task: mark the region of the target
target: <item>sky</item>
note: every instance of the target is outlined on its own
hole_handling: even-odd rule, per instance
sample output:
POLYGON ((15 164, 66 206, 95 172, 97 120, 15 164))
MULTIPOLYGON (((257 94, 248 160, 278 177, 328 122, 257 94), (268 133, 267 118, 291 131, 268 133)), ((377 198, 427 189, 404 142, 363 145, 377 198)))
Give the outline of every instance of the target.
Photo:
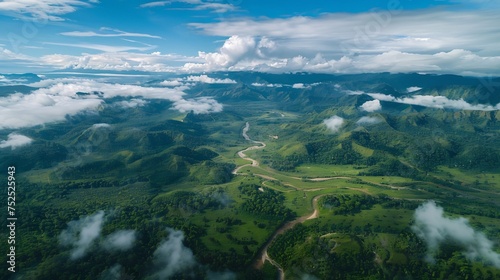
POLYGON ((78 70, 90 69, 97 70, 191 73, 204 73, 216 71, 242 71, 246 70, 282 73, 287 72, 347 73, 390 72, 448 73, 472 76, 500 76, 500 12, 500 0, 423 0, 325 1, 199 0, 138 1, 132 0, 0 0, 0 26, 3 31, 0 36, 0 73, 43 72, 65 69, 78 70))

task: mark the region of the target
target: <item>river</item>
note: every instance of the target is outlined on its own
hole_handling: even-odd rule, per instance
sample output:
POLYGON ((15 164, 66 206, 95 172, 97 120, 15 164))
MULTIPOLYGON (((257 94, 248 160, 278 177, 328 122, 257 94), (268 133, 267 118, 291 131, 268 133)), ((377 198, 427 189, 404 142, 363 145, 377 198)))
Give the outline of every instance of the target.
MULTIPOLYGON (((313 219, 317 218, 319 214, 317 204, 319 198, 324 195, 318 195, 313 197, 312 204, 313 212, 309 214, 299 217, 292 221, 287 222, 278 228, 271 236, 260 250, 256 258, 254 265, 254 268, 261 269, 264 264, 266 260, 268 261, 278 269, 280 274, 279 279, 284 280, 285 273, 283 268, 275 261, 270 258, 267 252, 268 248, 277 237, 295 226, 296 224, 305 222, 307 220, 313 219)), ((247 133, 250 129, 250 125, 247 121, 246 124, 242 131, 242 135, 246 140, 261 145, 257 146, 252 146, 238 152, 239 157, 246 160, 251 161, 251 164, 247 164, 236 168, 233 172, 233 174, 238 175, 246 175, 238 172, 240 169, 246 166, 259 166, 259 162, 256 160, 248 157, 244 152, 251 150, 262 149, 267 146, 264 142, 252 140, 247 133)))

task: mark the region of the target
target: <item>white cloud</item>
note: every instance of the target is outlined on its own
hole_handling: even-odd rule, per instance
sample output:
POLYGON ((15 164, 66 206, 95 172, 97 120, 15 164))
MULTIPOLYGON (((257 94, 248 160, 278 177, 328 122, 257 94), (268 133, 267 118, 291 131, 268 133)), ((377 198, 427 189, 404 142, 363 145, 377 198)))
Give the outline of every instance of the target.
POLYGON ((30 138, 26 136, 15 133, 10 133, 7 140, 4 140, 0 141, 0 148, 6 148, 10 147, 13 150, 19 147, 25 146, 30 144, 33 140, 30 138))
POLYGON ((450 73, 475 76, 500 75, 500 52, 490 39, 499 36, 500 32, 496 27, 497 12, 481 10, 469 11, 430 9, 417 11, 384 10, 353 14, 339 13, 324 14, 318 17, 299 16, 286 18, 239 18, 212 23, 192 23, 191 26, 209 35, 235 38, 245 38, 250 41, 262 40, 256 46, 272 46, 272 51, 263 56, 253 45, 248 47, 246 56, 232 59, 230 64, 219 51, 208 56, 201 53, 207 64, 187 63, 183 70, 189 71, 238 70, 251 70, 271 72, 306 71, 328 73, 399 72, 419 72, 450 73), (273 42, 267 45, 264 41, 273 42))
POLYGON ((500 103, 495 106, 490 105, 478 104, 474 105, 467 102, 462 99, 455 100, 451 100, 446 97, 442 96, 420 95, 415 95, 410 97, 398 98, 388 95, 377 93, 368 93, 368 95, 376 99, 380 100, 413 105, 417 105, 426 107, 443 109, 443 108, 463 110, 472 110, 487 111, 500 110, 500 103))
POLYGON ((233 80, 228 78, 221 79, 209 77, 209 76, 203 74, 203 75, 196 76, 192 75, 187 77, 181 78, 177 78, 160 82, 159 85, 173 87, 179 87, 185 85, 192 85, 195 83, 219 84, 236 84, 236 81, 233 80))
POLYGON ((339 131, 344 122, 344 119, 338 116, 333 116, 329 118, 324 120, 323 121, 323 122, 329 130, 335 133, 339 131))
POLYGON ((5 85, 12 85, 27 84, 25 83, 29 81, 28 80, 23 78, 8 78, 2 75, 0 75, 0 84, 5 85))
POLYGON ((144 87, 136 85, 104 83, 85 79, 69 79, 67 83, 60 80, 39 82, 33 84, 47 85, 47 87, 37 89, 28 94, 15 93, 5 97, 0 97, 0 105, 2 109, 0 113, 0 129, 11 128, 31 127, 47 123, 63 121, 68 117, 87 111, 94 111, 100 107, 103 100, 119 96, 132 98, 131 100, 117 103, 118 106, 127 107, 142 106, 147 102, 136 97, 141 97, 147 99, 163 99, 173 102, 173 108, 182 112, 193 111, 199 114, 222 111, 223 105, 209 97, 184 100, 184 88, 174 88, 144 87), (82 95, 77 93, 88 93, 82 95))
POLYGON ((107 236, 102 243, 102 245, 106 250, 111 251, 126 251, 132 248, 134 244, 136 239, 136 235, 137 235, 135 230, 118 230, 107 236))
POLYGON ((242 37, 238 36, 232 36, 226 40, 223 45, 219 50, 219 52, 211 53, 199 52, 199 57, 204 59, 206 63, 209 68, 218 69, 223 69, 223 67, 228 67, 233 65, 236 63, 248 53, 255 48, 256 43, 253 37, 246 36, 242 37))
POLYGON ((154 72, 177 72, 179 68, 174 65, 189 62, 201 62, 205 60, 199 57, 191 57, 175 54, 162 54, 159 52, 146 53, 124 52, 105 52, 105 53, 76 55, 54 54, 42 56, 38 62, 48 67, 78 69, 85 69, 108 70, 120 71, 131 70, 154 72))
POLYGON ((499 53, 491 41, 492 36, 498 35, 500 31, 491 23, 497 22, 497 12, 484 10, 463 11, 448 11, 440 9, 432 9, 416 11, 412 10, 381 10, 355 14, 343 13, 325 13, 318 17, 297 16, 285 18, 262 18, 256 19, 242 18, 210 23, 192 23, 191 25, 207 34, 217 36, 246 36, 259 37, 264 36, 273 40, 279 40, 280 44, 290 50, 308 52, 312 55, 318 53, 344 55, 354 52, 361 53, 381 53, 389 50, 414 52, 433 51, 439 52, 452 49, 478 49, 485 53, 499 53))
MULTIPOLYGON (((350 90, 344 90, 342 91, 349 95, 356 95, 369 94, 362 91, 356 90, 355 91, 351 90, 350 90)), ((340 88, 340 87, 341 86, 337 87, 340 88)))
MULTIPOLYGON (((448 73, 471 76, 500 75, 500 51, 491 39, 500 36, 500 30, 496 27, 498 20, 497 11, 484 9, 462 10, 429 9, 419 10, 384 9, 362 13, 325 13, 315 17, 298 16, 278 18, 260 18, 238 17, 223 18, 219 21, 206 23, 191 23, 190 26, 208 35, 227 38, 217 51, 200 50, 196 56, 188 56, 155 52, 147 54, 136 52, 150 50, 156 46, 145 44, 106 45, 91 43, 51 43, 63 46, 86 48, 103 52, 95 54, 84 53, 80 55, 52 54, 34 58, 0 48, 0 60, 18 60, 32 67, 47 67, 83 69, 115 70, 119 71, 134 70, 158 72, 173 72, 196 73, 216 71, 237 71, 288 72, 303 71, 321 73, 409 72, 448 73)), ((88 2, 80 0, 38 0, 9 1, 0 2, 0 10, 9 10, 44 11, 53 11, 53 15, 68 13, 80 6, 89 6, 88 2), (58 12, 58 7, 66 7, 58 12)), ((199 0, 173 0, 144 3, 141 7, 165 7, 176 9, 207 10, 221 12, 237 9, 233 4, 199 0)), ((136 33, 101 27, 100 32, 88 31, 73 31, 60 33, 67 36, 86 37, 133 37, 156 38, 160 36, 143 33, 136 33)))
POLYGON ((187 7, 176 8, 178 9, 199 10, 210 10, 217 13, 227 13, 225 12, 236 10, 236 6, 229 4, 224 3, 208 2, 200 0, 169 0, 167 1, 159 1, 151 2, 140 5, 140 7, 146 8, 157 7, 168 6, 172 5, 176 3, 187 4, 187 7))
POLYGON ((181 80, 176 79, 174 80, 165 80, 159 83, 159 85, 170 87, 175 87, 184 85, 185 84, 180 81, 181 80))
POLYGON ((0 110, 0 118, 2 121, 0 124, 0 129, 28 127, 39 125, 51 122, 63 121, 68 116, 73 116, 81 112, 89 110, 96 110, 103 100, 92 98, 80 98, 75 96, 55 95, 36 91, 30 94, 21 94, 19 93, 0 98, 0 106, 2 106, 2 110, 0 110))
POLYGON ((20 53, 14 52, 8 49, 1 47, 0 48, 0 61, 3 60, 9 61, 9 60, 13 61, 17 61, 30 62, 36 61, 36 58, 25 55, 20 53))
POLYGON ((296 83, 292 85, 292 88, 297 89, 301 89, 305 88, 305 85, 302 83, 296 83))
POLYGON ((65 246, 69 246, 73 247, 70 256, 72 260, 78 259, 86 255, 87 251, 90 249, 94 242, 100 235, 102 227, 104 220, 104 211, 99 211, 95 214, 75 221, 68 222, 68 228, 62 231, 59 236, 59 240, 61 244, 65 246))
POLYGON ((370 125, 380 123, 382 121, 379 117, 367 116, 363 116, 365 117, 361 117, 356 123, 359 125, 370 125))
POLYGON ((228 78, 222 79, 213 78, 209 77, 206 75, 201 75, 199 76, 189 76, 185 78, 186 81, 191 82, 198 82, 212 84, 234 84, 237 82, 233 80, 228 78))
POLYGON ((125 108, 130 108, 141 107, 148 103, 147 101, 140 99, 132 98, 134 99, 132 99, 128 101, 120 101, 116 103, 119 106, 125 108))
POLYGON ((175 102, 173 108, 173 109, 177 110, 182 113, 192 111, 196 114, 201 114, 221 112, 223 109, 223 105, 219 103, 215 100, 211 98, 205 97, 201 97, 194 99, 183 99, 175 102))
POLYGON ((142 33, 138 33, 122 31, 122 30, 104 27, 100 27, 100 31, 110 31, 114 33, 98 33, 91 31, 78 31, 64 32, 60 33, 61 35, 75 37, 142 37, 160 39, 162 38, 159 36, 142 33))
POLYGON ((251 84, 252 86, 259 87, 283 87, 283 85, 281 84, 264 83, 257 83, 255 82, 251 84))
POLYGON ((94 130, 96 129, 103 128, 109 128, 112 126, 106 123, 95 123, 97 124, 93 124, 91 128, 91 129, 95 129, 94 130))
MULTIPOLYGON (((361 91, 357 91, 345 90, 344 93, 352 95, 360 95, 365 94, 375 99, 374 101, 370 101, 368 102, 380 101, 384 101, 415 105, 426 107, 443 109, 444 108, 450 109, 467 110, 492 111, 496 110, 500 110, 500 103, 495 106, 482 104, 471 104, 467 102, 462 99, 455 100, 451 100, 444 96, 418 95, 414 95, 410 97, 397 98, 393 96, 380 93, 369 93, 361 91)), ((375 103, 372 103, 373 107, 377 107, 375 103)), ((368 108, 372 108, 372 106, 367 106, 368 108)), ((364 106, 367 102, 361 106, 364 106)))
POLYGON ((164 99, 172 101, 181 100, 185 93, 178 89, 148 87, 144 87, 136 85, 103 83, 92 80, 81 79, 77 82, 67 83, 57 83, 45 88, 37 89, 32 93, 40 93, 55 96, 59 95, 66 96, 76 96, 78 92, 87 93, 102 92, 104 98, 111 98, 119 96, 128 97, 141 97, 153 99, 164 99))
POLYGON ((154 252, 154 261, 158 268, 158 270, 155 275, 155 279, 168 279, 177 273, 182 272, 193 267, 197 264, 192 251, 183 245, 184 236, 183 232, 168 228, 166 229, 169 235, 154 252))
POLYGON ((373 112, 379 110, 383 109, 382 108, 381 104, 379 100, 375 99, 375 100, 368 101, 361 105, 360 108, 365 111, 369 112, 373 112))
POLYGON ((421 87, 413 86, 411 87, 409 87, 405 90, 409 93, 410 93, 421 90, 422 89, 421 87))
MULTIPOLYGON (((43 22, 43 20, 58 21, 65 20, 58 16, 66 14, 76 11, 77 7, 90 7, 89 3, 85 1, 75 0, 3 0, 0 4, 0 11, 12 12, 20 14, 27 14, 43 22)), ((90 3, 97 3, 94 1, 90 1, 90 3)))
POLYGON ((434 261, 433 256, 438 250, 440 245, 447 242, 451 242, 461 247, 466 258, 473 261, 481 260, 500 269, 500 255, 493 248, 493 242, 486 237, 483 233, 474 230, 470 225, 467 219, 461 217, 453 219, 444 216, 444 212, 443 208, 436 205, 434 201, 430 201, 425 203, 417 208, 414 215, 415 223, 412 228, 416 235, 422 239, 427 243, 428 251, 427 261, 434 261))

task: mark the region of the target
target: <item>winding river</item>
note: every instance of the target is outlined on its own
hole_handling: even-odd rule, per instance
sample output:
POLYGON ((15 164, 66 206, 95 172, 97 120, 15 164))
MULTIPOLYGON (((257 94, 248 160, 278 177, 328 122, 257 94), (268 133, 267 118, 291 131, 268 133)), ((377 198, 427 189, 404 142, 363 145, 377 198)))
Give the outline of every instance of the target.
MULTIPOLYGON (((295 226, 296 224, 305 222, 307 220, 314 219, 318 217, 319 213, 317 205, 318 200, 322 195, 317 195, 312 199, 313 212, 309 214, 299 217, 292 221, 287 222, 277 229, 266 242, 257 255, 254 265, 255 268, 261 269, 264 264, 266 260, 268 261, 278 269, 280 274, 279 279, 283 280, 285 275, 284 270, 278 263, 270 258, 267 252, 268 248, 277 237, 295 226)), ((240 158, 250 161, 251 163, 240 166, 236 168, 233 172, 233 174, 238 175, 247 175, 244 173, 239 173, 240 169, 247 166, 260 166, 258 161, 247 156, 245 152, 252 150, 262 149, 267 146, 264 142, 252 140, 247 133, 250 129, 250 125, 247 121, 246 124, 242 131, 242 135, 246 140, 260 145, 256 146, 251 146, 237 153, 240 158)))

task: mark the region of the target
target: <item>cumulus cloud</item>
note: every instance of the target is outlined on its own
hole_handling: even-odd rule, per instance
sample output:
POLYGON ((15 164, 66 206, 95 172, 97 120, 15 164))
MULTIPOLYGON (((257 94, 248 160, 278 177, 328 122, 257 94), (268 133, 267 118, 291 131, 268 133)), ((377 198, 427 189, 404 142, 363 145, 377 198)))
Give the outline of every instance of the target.
POLYGON ((344 122, 344 119, 338 116, 333 116, 329 118, 324 120, 323 121, 323 122, 329 130, 335 133, 339 131, 344 122))
POLYGON ((168 228, 166 229, 169 235, 154 252, 154 261, 159 270, 155 273, 155 277, 159 279, 168 279, 174 275, 192 268, 197 265, 193 252, 183 244, 184 236, 184 232, 168 228))
POLYGON ((297 89, 301 89, 305 88, 305 85, 302 83, 296 83, 292 85, 292 88, 297 89))
POLYGON ((219 103, 215 100, 211 98, 203 97, 193 99, 184 99, 174 102, 173 109, 177 110, 182 113, 193 111, 196 114, 201 114, 221 112, 223 109, 223 105, 219 103))
POLYGON ((301 54, 289 57, 282 56, 291 52, 281 47, 281 52, 277 51, 272 53, 281 55, 262 57, 257 54, 261 51, 255 47, 256 38, 232 36, 226 42, 234 52, 223 52, 224 46, 219 52, 211 53, 199 52, 198 58, 204 60, 206 63, 197 63, 189 62, 177 70, 189 72, 219 71, 223 70, 234 71, 257 71, 278 73, 287 72, 342 73, 365 73, 388 72, 394 73, 405 72, 448 73, 471 76, 499 75, 500 71, 497 66, 500 62, 500 55, 481 55, 465 49, 455 49, 433 53, 414 53, 397 50, 382 50, 373 53, 357 55, 351 55, 345 54, 338 58, 334 56, 330 58, 325 58, 321 55, 308 56, 301 54))
POLYGON ((102 243, 102 245, 106 250, 111 251, 126 251, 132 248, 135 242, 136 238, 136 230, 119 230, 107 236, 102 243))
POLYGON ((237 82, 233 80, 228 78, 222 79, 213 78, 209 77, 206 75, 201 75, 199 76, 189 76, 185 78, 186 81, 191 82, 198 82, 212 84, 234 84, 237 82))
POLYGON ((409 93, 410 93, 421 90, 422 89, 421 87, 413 86, 411 87, 409 87, 405 90, 409 93))
POLYGON ((370 112, 372 112, 383 109, 382 108, 382 107, 379 100, 371 100, 373 101, 368 101, 361 105, 360 108, 365 111, 370 112))
POLYGON ((490 265, 500 268, 500 255, 493 248, 493 242, 488 239, 484 234, 473 229, 470 225, 467 219, 462 217, 453 219, 444 216, 444 212, 443 208, 436 205, 434 201, 429 201, 418 207, 414 213, 415 222, 412 228, 416 235, 426 242, 428 250, 428 255, 427 259, 432 262, 434 254, 438 251, 440 245, 446 242, 451 242, 461 247, 466 258, 472 261, 480 260, 490 265))
POLYGON ((226 69, 235 64, 247 54, 255 48, 256 43, 253 37, 247 36, 232 36, 225 41, 225 42, 218 52, 208 53, 200 51, 197 55, 206 62, 204 63, 186 63, 183 67, 185 71, 192 72, 196 72, 220 70, 226 69))
POLYGON ((371 125, 376 124, 382 122, 382 121, 379 117, 367 116, 363 116, 365 117, 361 117, 356 123, 359 125, 371 125))
POLYGON ((25 146, 30 144, 33 140, 30 138, 26 136, 15 133, 10 133, 8 136, 7 140, 4 140, 0 141, 0 148, 6 148, 10 147, 13 150, 19 147, 25 146))
POLYGON ((67 246, 71 246, 72 248, 70 256, 72 260, 75 260, 85 256, 88 251, 94 243, 94 242, 100 235, 102 227, 104 220, 104 211, 98 211, 97 213, 91 216, 88 216, 78 220, 69 222, 67 229, 63 230, 59 236, 59 240, 60 244, 67 246))
POLYGON ((217 52, 211 52, 209 53, 200 51, 198 54, 198 58, 204 61, 204 63, 187 63, 179 70, 189 72, 217 71, 222 70, 248 70, 253 69, 257 70, 259 64, 266 64, 262 70, 267 67, 274 67, 274 62, 270 63, 274 59, 266 57, 268 53, 275 49, 275 45, 273 41, 268 38, 263 37, 259 40, 251 36, 240 36, 236 35, 228 38, 217 52))

